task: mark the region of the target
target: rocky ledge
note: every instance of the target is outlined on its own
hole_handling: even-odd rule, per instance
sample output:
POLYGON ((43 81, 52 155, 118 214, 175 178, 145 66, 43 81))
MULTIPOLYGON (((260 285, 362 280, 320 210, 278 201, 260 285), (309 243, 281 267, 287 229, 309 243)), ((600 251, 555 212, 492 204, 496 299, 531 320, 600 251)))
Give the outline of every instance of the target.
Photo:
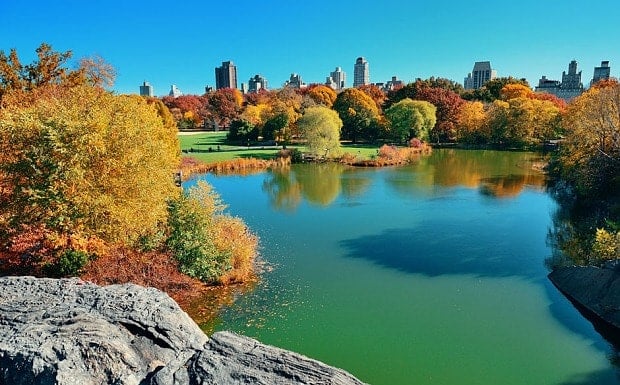
POLYGON ((350 374, 295 353, 262 344, 255 340, 228 332, 219 332, 208 338, 191 319, 168 295, 155 289, 128 284, 102 287, 75 279, 39 279, 31 277, 0 277, 0 384, 67 384, 163 385, 169 384, 363 384, 350 374))
POLYGON ((620 329, 620 273, 614 268, 580 267, 576 266, 556 269, 549 274, 549 278, 560 291, 570 299, 583 307, 610 325, 620 329))

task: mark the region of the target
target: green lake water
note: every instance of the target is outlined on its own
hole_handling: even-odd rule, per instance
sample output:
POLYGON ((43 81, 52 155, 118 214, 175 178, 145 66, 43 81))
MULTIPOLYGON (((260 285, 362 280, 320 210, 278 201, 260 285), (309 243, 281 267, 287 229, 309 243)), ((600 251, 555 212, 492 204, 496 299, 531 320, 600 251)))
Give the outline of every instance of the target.
POLYGON ((248 176, 202 176, 221 194, 231 214, 242 217, 261 238, 261 259, 266 264, 256 288, 239 296, 233 304, 223 308, 210 328, 232 330, 270 344, 289 349, 349 371, 362 380, 374 385, 421 384, 619 384, 616 352, 546 278, 545 260, 553 253, 546 240, 557 205, 544 188, 544 177, 535 170, 541 157, 537 154, 516 152, 437 150, 412 166, 375 169, 348 168, 335 164, 294 165, 287 171, 261 173, 248 176))

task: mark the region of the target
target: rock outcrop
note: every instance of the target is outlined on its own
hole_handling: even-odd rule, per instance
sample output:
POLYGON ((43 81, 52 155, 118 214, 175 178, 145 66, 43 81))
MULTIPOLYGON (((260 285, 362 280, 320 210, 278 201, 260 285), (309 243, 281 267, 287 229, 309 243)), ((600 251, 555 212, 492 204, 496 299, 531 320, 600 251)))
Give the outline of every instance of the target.
POLYGON ((579 267, 575 266, 556 269, 549 274, 549 278, 559 290, 569 298, 582 306, 609 324, 620 329, 620 273, 614 269, 591 267, 579 267))
POLYGON ((255 340, 228 332, 219 332, 208 338, 191 319, 168 295, 155 289, 128 284, 102 287, 75 279, 39 279, 31 277, 0 277, 0 385, 45 384, 77 385, 102 384, 128 385, 247 384, 363 384, 346 372, 294 353, 262 344, 255 340))

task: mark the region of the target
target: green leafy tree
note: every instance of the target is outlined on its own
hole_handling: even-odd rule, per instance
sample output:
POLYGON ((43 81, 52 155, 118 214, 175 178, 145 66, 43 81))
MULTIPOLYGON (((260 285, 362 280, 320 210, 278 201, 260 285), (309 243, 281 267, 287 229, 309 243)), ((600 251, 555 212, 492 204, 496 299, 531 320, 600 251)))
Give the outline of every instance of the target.
POLYGON ((465 102, 457 93, 442 86, 434 87, 430 86, 435 82, 426 81, 418 79, 416 82, 408 84, 404 87, 391 94, 387 104, 391 105, 403 99, 408 98, 415 100, 423 100, 429 102, 434 105, 437 109, 436 115, 437 121, 434 127, 431 131, 430 135, 434 141, 451 141, 456 140, 458 123, 461 108, 465 102))
POLYGON ((274 115, 267 120, 264 124, 262 130, 262 135, 264 140, 274 140, 279 136, 283 134, 289 123, 289 115, 285 112, 281 112, 274 115))
POLYGON ((336 112, 324 106, 309 107, 305 113, 298 121, 298 127, 307 141, 307 146, 309 151, 317 155, 327 156, 332 157, 340 155, 340 131, 343 125, 342 121, 336 112))
POLYGON ((333 106, 333 110, 337 111, 343 123, 342 137, 350 140, 354 143, 361 138, 372 140, 378 135, 377 122, 380 118, 379 111, 375 102, 372 98, 362 91, 354 88, 349 88, 338 94, 333 106))
POLYGON ((386 117, 390 123, 390 137, 402 143, 411 138, 418 138, 424 140, 428 140, 430 130, 432 129, 436 122, 436 107, 430 103, 425 101, 421 101, 405 98, 387 109, 385 113, 386 117))
POLYGON ((253 125, 249 122, 245 120, 235 120, 232 121, 227 135, 227 139, 231 141, 239 141, 244 142, 249 141, 256 141, 258 137, 258 129, 253 125))
POLYGON ((222 213, 225 207, 217 194, 207 183, 201 182, 195 187, 191 188, 188 192, 181 195, 178 199, 171 201, 169 208, 168 225, 170 229, 170 234, 167 240, 167 245, 173 252, 179 264, 179 270, 183 273, 206 282, 213 283, 228 270, 232 267, 230 262, 231 254, 228 250, 218 250, 214 241, 213 232, 215 218, 222 213))

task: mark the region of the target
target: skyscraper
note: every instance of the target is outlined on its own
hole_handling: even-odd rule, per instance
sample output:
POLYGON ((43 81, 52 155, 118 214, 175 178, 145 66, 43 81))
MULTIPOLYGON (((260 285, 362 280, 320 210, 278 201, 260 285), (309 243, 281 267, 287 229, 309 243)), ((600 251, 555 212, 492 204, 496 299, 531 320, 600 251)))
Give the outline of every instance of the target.
POLYGON ((263 77, 262 76, 257 74, 253 77, 249 79, 249 90, 247 90, 251 93, 255 93, 259 91, 261 89, 267 89, 267 80, 263 77))
POLYGON ((591 86, 592 85, 601 80, 610 78, 610 72, 609 61, 602 61, 600 67, 595 67, 594 69, 594 73, 593 78, 591 82, 591 86))
POLYGON ((178 88, 175 84, 171 85, 171 89, 169 93, 169 96, 176 97, 174 98, 178 97, 182 95, 182 93, 178 88))
POLYGON ((334 86, 332 87, 336 90, 340 90, 345 88, 346 78, 346 73, 342 71, 341 67, 336 67, 335 71, 331 72, 330 73, 330 78, 332 79, 334 86))
POLYGON ((368 63, 364 57, 358 57, 355 64, 354 69, 354 78, 353 87, 357 87, 361 85, 365 85, 370 84, 369 67, 368 63))
POLYGON ((464 79, 464 89, 478 89, 482 87, 486 82, 493 79, 497 77, 497 72, 491 68, 491 65, 489 61, 485 61, 481 62, 475 62, 472 72, 464 79))
POLYGON ((154 95, 153 87, 148 82, 144 81, 143 83, 144 84, 140 86, 140 95, 142 96, 146 96, 153 97, 154 95))
POLYGON ((237 89, 237 69, 232 61, 222 62, 222 67, 215 67, 216 89, 229 88, 237 89))
POLYGON ((563 70, 562 77, 562 81, 550 80, 543 76, 539 81, 539 85, 534 89, 538 92, 545 92, 553 94, 567 101, 569 101, 583 93, 584 89, 581 79, 581 71, 577 72, 577 60, 572 60, 569 64, 568 73, 563 70))
POLYGON ((289 80, 285 83, 285 87, 297 88, 298 89, 306 88, 307 85, 303 81, 300 75, 296 73, 292 73, 290 76, 289 80))

